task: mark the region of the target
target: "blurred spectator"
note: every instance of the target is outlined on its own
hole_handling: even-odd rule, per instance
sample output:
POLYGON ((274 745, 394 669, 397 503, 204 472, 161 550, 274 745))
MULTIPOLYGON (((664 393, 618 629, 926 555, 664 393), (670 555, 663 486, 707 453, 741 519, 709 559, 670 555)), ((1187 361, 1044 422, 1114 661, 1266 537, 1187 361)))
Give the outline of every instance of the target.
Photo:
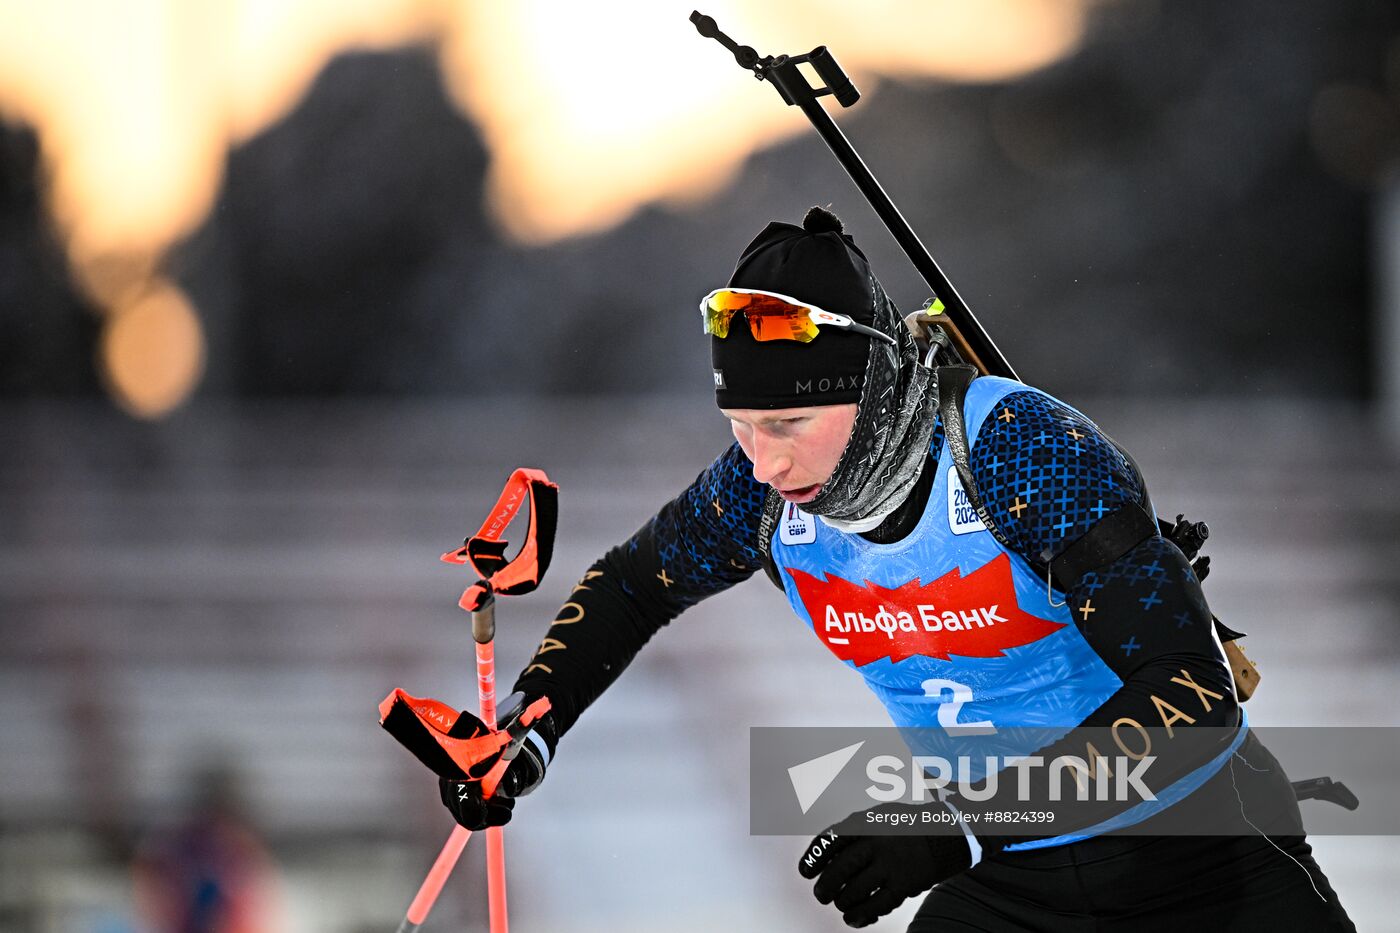
POLYGON ((138 852, 133 865, 136 911, 141 928, 156 933, 264 933, 281 928, 276 867, 246 815, 237 774, 227 767, 207 768, 196 777, 191 816, 172 831, 150 839, 138 852))

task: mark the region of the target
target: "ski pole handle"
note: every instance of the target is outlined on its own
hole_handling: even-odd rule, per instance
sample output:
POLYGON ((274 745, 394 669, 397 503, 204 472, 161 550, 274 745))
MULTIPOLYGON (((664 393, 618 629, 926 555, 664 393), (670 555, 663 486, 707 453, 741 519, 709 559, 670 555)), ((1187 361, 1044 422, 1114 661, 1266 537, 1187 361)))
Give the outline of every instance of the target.
MULTIPOLYGON (((475 643, 479 710, 479 716, 488 729, 495 730, 497 726, 494 651, 495 617, 495 599, 489 588, 489 584, 485 584, 489 589, 479 609, 472 611, 472 630, 475 643)), ((494 782, 487 792, 494 791, 494 782)))

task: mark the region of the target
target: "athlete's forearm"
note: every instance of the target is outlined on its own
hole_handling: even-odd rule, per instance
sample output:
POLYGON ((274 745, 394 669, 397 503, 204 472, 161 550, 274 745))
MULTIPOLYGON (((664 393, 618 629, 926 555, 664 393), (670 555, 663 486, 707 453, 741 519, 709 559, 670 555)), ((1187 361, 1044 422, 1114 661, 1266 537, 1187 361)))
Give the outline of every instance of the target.
POLYGON ((611 685, 655 632, 674 618, 676 613, 659 609, 653 600, 639 599, 635 581, 629 586, 624 544, 610 551, 587 570, 556 615, 539 647, 517 680, 514 689, 528 694, 550 696, 554 722, 561 735, 571 727, 581 713, 611 685))
POLYGON ((764 490, 753 481, 750 464, 734 444, 627 541, 611 550, 590 567, 559 611, 536 652, 515 685, 518 691, 549 696, 553 704, 552 718, 562 735, 619 675, 656 632, 690 606, 751 576, 760 564, 756 538, 764 490))
POLYGON ((1230 725, 1237 717, 1230 673, 1214 634, 1212 615, 1190 563, 1175 545, 1156 534, 1111 563, 1085 575, 1065 594, 1078 630, 1102 660, 1121 680, 1123 687, 1090 717, 1106 725, 1124 715, 1143 715, 1155 720, 1193 721, 1187 725, 1230 725), (1164 707, 1172 696, 1188 704, 1191 715, 1179 718, 1164 707))

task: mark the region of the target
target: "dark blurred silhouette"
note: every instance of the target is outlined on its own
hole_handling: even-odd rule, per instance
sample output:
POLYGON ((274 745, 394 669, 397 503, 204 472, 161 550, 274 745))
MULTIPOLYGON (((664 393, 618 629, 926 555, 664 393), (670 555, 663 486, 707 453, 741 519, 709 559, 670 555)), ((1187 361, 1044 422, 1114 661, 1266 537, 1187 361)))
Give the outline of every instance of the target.
POLYGON ((93 395, 99 387, 92 361, 99 324, 69 280, 63 248, 44 214, 41 199, 39 142, 31 128, 0 121, 0 395, 93 395))
POLYGON ((139 849, 133 865, 136 909, 141 922, 154 933, 267 933, 279 929, 276 869, 267 851, 246 815, 237 774, 225 765, 215 765, 202 770, 195 778, 192 814, 172 831, 155 836, 139 849))

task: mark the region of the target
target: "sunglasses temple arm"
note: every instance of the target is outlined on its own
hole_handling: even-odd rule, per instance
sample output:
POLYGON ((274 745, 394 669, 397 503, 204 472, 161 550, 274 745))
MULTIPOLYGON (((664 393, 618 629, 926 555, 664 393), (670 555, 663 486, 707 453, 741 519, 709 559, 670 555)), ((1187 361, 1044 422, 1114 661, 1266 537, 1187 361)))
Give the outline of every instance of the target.
POLYGON ((898 346, 898 341, 892 337, 878 330, 856 322, 852 322, 849 326, 852 331, 877 339, 895 346, 898 346))
MULTIPOLYGON (((819 96, 834 95, 842 106, 850 106, 858 100, 859 93, 834 58, 823 45, 805 55, 765 57, 743 67, 772 83, 786 103, 800 108, 945 308, 944 312, 966 341, 988 374, 1017 379, 1015 371, 961 297, 847 138, 818 101, 819 96), (827 84, 821 88, 813 88, 797 66, 808 62, 827 84)), ((702 16, 696 12, 690 17, 704 37, 717 39, 717 28, 711 18, 702 16)))

